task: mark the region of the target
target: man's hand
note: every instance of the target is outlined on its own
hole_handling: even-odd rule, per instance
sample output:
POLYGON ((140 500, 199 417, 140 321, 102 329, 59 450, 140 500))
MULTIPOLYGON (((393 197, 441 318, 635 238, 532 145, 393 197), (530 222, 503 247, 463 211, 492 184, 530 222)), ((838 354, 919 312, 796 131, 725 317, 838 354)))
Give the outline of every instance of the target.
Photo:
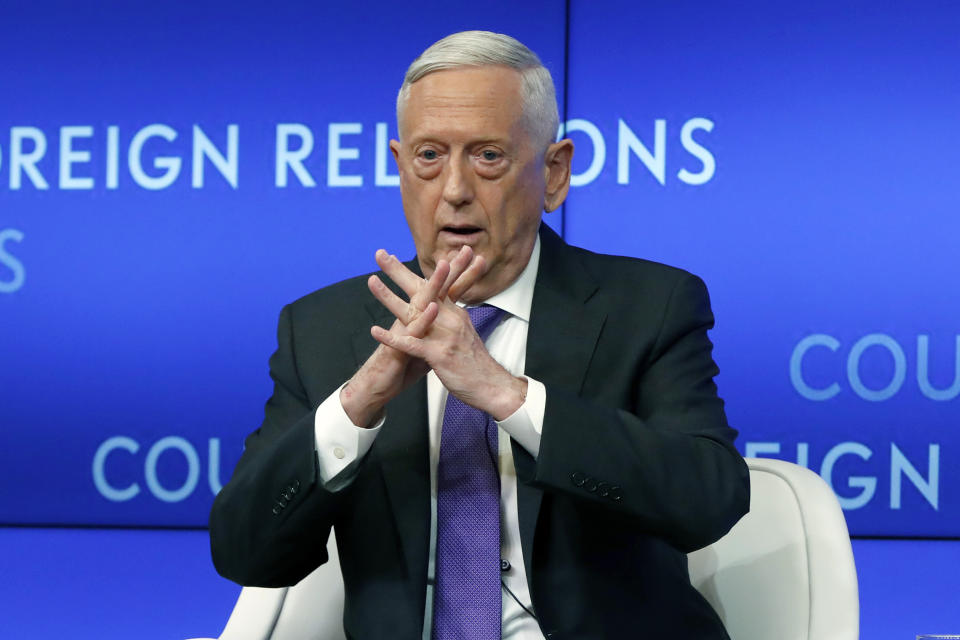
MULTIPOLYGON (((455 300, 485 273, 485 264, 481 257, 474 257, 469 247, 464 247, 450 263, 440 259, 433 274, 426 280, 409 271, 397 258, 383 250, 377 251, 376 260, 381 269, 407 293, 411 300, 406 302, 394 295, 378 277, 372 275, 368 281, 368 287, 378 300, 389 299, 387 307, 397 318, 390 330, 398 335, 421 337, 436 318, 440 300, 451 299, 455 300)), ((355 425, 369 427, 378 421, 387 402, 424 375, 430 369, 423 360, 414 358, 405 353, 381 344, 341 391, 340 398, 344 410, 355 425)))
MULTIPOLYGON (((398 318, 389 331, 376 325, 370 330, 373 337, 392 352, 405 354, 411 362, 422 363, 433 369, 444 386, 463 402, 488 413, 498 421, 509 417, 522 405, 526 395, 527 381, 512 375, 492 358, 474 328, 466 311, 455 304, 458 295, 469 288, 463 278, 458 278, 445 296, 442 291, 418 313, 415 305, 406 303, 383 285, 371 287, 371 292, 398 318)), ((400 268, 404 273, 386 271, 412 299, 424 290, 422 282, 429 288, 437 272, 427 281, 423 281, 397 261, 391 268, 400 268)), ((454 266, 462 256, 473 253, 465 246, 454 260, 447 281, 452 279, 454 266)), ((483 258, 478 257, 472 260, 471 267, 483 258)))

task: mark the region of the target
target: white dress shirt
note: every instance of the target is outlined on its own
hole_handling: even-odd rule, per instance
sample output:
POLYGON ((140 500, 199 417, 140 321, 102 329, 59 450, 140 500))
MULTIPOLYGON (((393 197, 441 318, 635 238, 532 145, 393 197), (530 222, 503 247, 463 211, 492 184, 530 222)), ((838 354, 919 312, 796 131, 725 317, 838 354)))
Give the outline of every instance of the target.
MULTIPOLYGON (((517 480, 510 443, 511 437, 536 458, 538 454, 547 392, 542 383, 528 377, 528 389, 524 404, 512 415, 498 423, 499 469, 501 492, 501 557, 509 562, 510 569, 502 573, 503 582, 523 605, 532 610, 520 540, 517 498, 517 480)), ((340 490, 351 482, 359 461, 366 454, 380 430, 391 418, 387 415, 371 429, 354 426, 339 402, 339 388, 318 407, 315 417, 315 434, 319 471, 324 487, 332 491, 340 490)), ((522 376, 525 364, 526 344, 533 293, 539 263, 540 241, 538 236, 528 264, 520 275, 508 288, 484 301, 506 311, 504 318, 484 342, 491 356, 513 375, 522 376)), ((431 518, 427 592, 423 639, 429 640, 431 636, 437 517, 437 469, 444 409, 448 393, 434 372, 427 373, 427 388, 431 497, 431 518)), ((538 624, 504 589, 502 596, 502 639, 507 640, 544 640, 538 624)))

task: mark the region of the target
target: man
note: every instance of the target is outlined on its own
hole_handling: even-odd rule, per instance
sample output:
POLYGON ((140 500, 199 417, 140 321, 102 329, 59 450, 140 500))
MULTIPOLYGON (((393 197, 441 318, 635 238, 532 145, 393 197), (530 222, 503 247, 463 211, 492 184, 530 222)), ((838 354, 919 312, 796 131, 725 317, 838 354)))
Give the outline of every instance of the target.
POLYGON ((714 323, 702 281, 680 270, 640 260, 600 255, 568 246, 540 221, 543 212, 558 209, 567 195, 573 146, 569 140, 554 141, 557 113, 552 80, 533 53, 511 37, 484 32, 463 32, 434 43, 410 66, 397 101, 399 140, 390 144, 399 169, 404 210, 418 254, 406 265, 382 250, 375 256, 382 273, 335 284, 288 305, 280 315, 277 351, 270 361, 275 387, 261 427, 249 437, 235 472, 214 503, 210 524, 214 563, 221 574, 244 585, 293 585, 325 560, 329 527, 335 527, 346 592, 344 625, 348 638, 512 638, 727 637, 716 614, 689 584, 685 554, 720 538, 748 508, 748 476, 712 380, 716 370, 707 333, 714 323))

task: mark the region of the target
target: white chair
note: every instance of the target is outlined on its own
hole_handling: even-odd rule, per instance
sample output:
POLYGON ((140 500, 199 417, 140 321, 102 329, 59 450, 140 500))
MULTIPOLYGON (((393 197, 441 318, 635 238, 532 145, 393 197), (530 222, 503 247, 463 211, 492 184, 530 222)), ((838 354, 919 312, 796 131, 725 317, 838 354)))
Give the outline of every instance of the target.
MULTIPOLYGON (((335 536, 332 531, 327 544, 329 560, 291 588, 274 588, 244 587, 218 640, 346 640, 342 625, 344 591, 335 536)), ((197 638, 193 640, 214 640, 209 638, 197 638)))
MULTIPOLYGON (((821 478, 805 468, 779 460, 747 458, 751 482, 751 511, 722 540, 689 555, 690 582, 704 595, 723 620, 733 640, 858 640, 859 604, 856 575, 846 522, 834 494, 821 478)), ((330 560, 295 586, 281 589, 244 588, 219 640, 343 640, 342 626, 343 592, 335 539, 332 534, 328 544, 330 560)))
POLYGON ((720 616, 733 640, 857 640, 859 633, 859 599, 856 572, 846 523, 837 499, 825 481, 808 469, 780 460, 747 458, 751 483, 751 511, 719 541, 688 556, 691 583, 703 594, 720 616))

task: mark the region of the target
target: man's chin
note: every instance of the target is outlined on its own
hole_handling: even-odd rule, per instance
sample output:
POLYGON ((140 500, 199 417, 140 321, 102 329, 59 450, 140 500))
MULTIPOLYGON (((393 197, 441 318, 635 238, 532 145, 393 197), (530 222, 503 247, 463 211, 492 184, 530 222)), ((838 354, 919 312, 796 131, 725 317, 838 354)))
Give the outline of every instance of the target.
POLYGON ((458 301, 468 305, 478 304, 484 301, 492 295, 486 291, 482 281, 473 285, 461 294, 458 301))

